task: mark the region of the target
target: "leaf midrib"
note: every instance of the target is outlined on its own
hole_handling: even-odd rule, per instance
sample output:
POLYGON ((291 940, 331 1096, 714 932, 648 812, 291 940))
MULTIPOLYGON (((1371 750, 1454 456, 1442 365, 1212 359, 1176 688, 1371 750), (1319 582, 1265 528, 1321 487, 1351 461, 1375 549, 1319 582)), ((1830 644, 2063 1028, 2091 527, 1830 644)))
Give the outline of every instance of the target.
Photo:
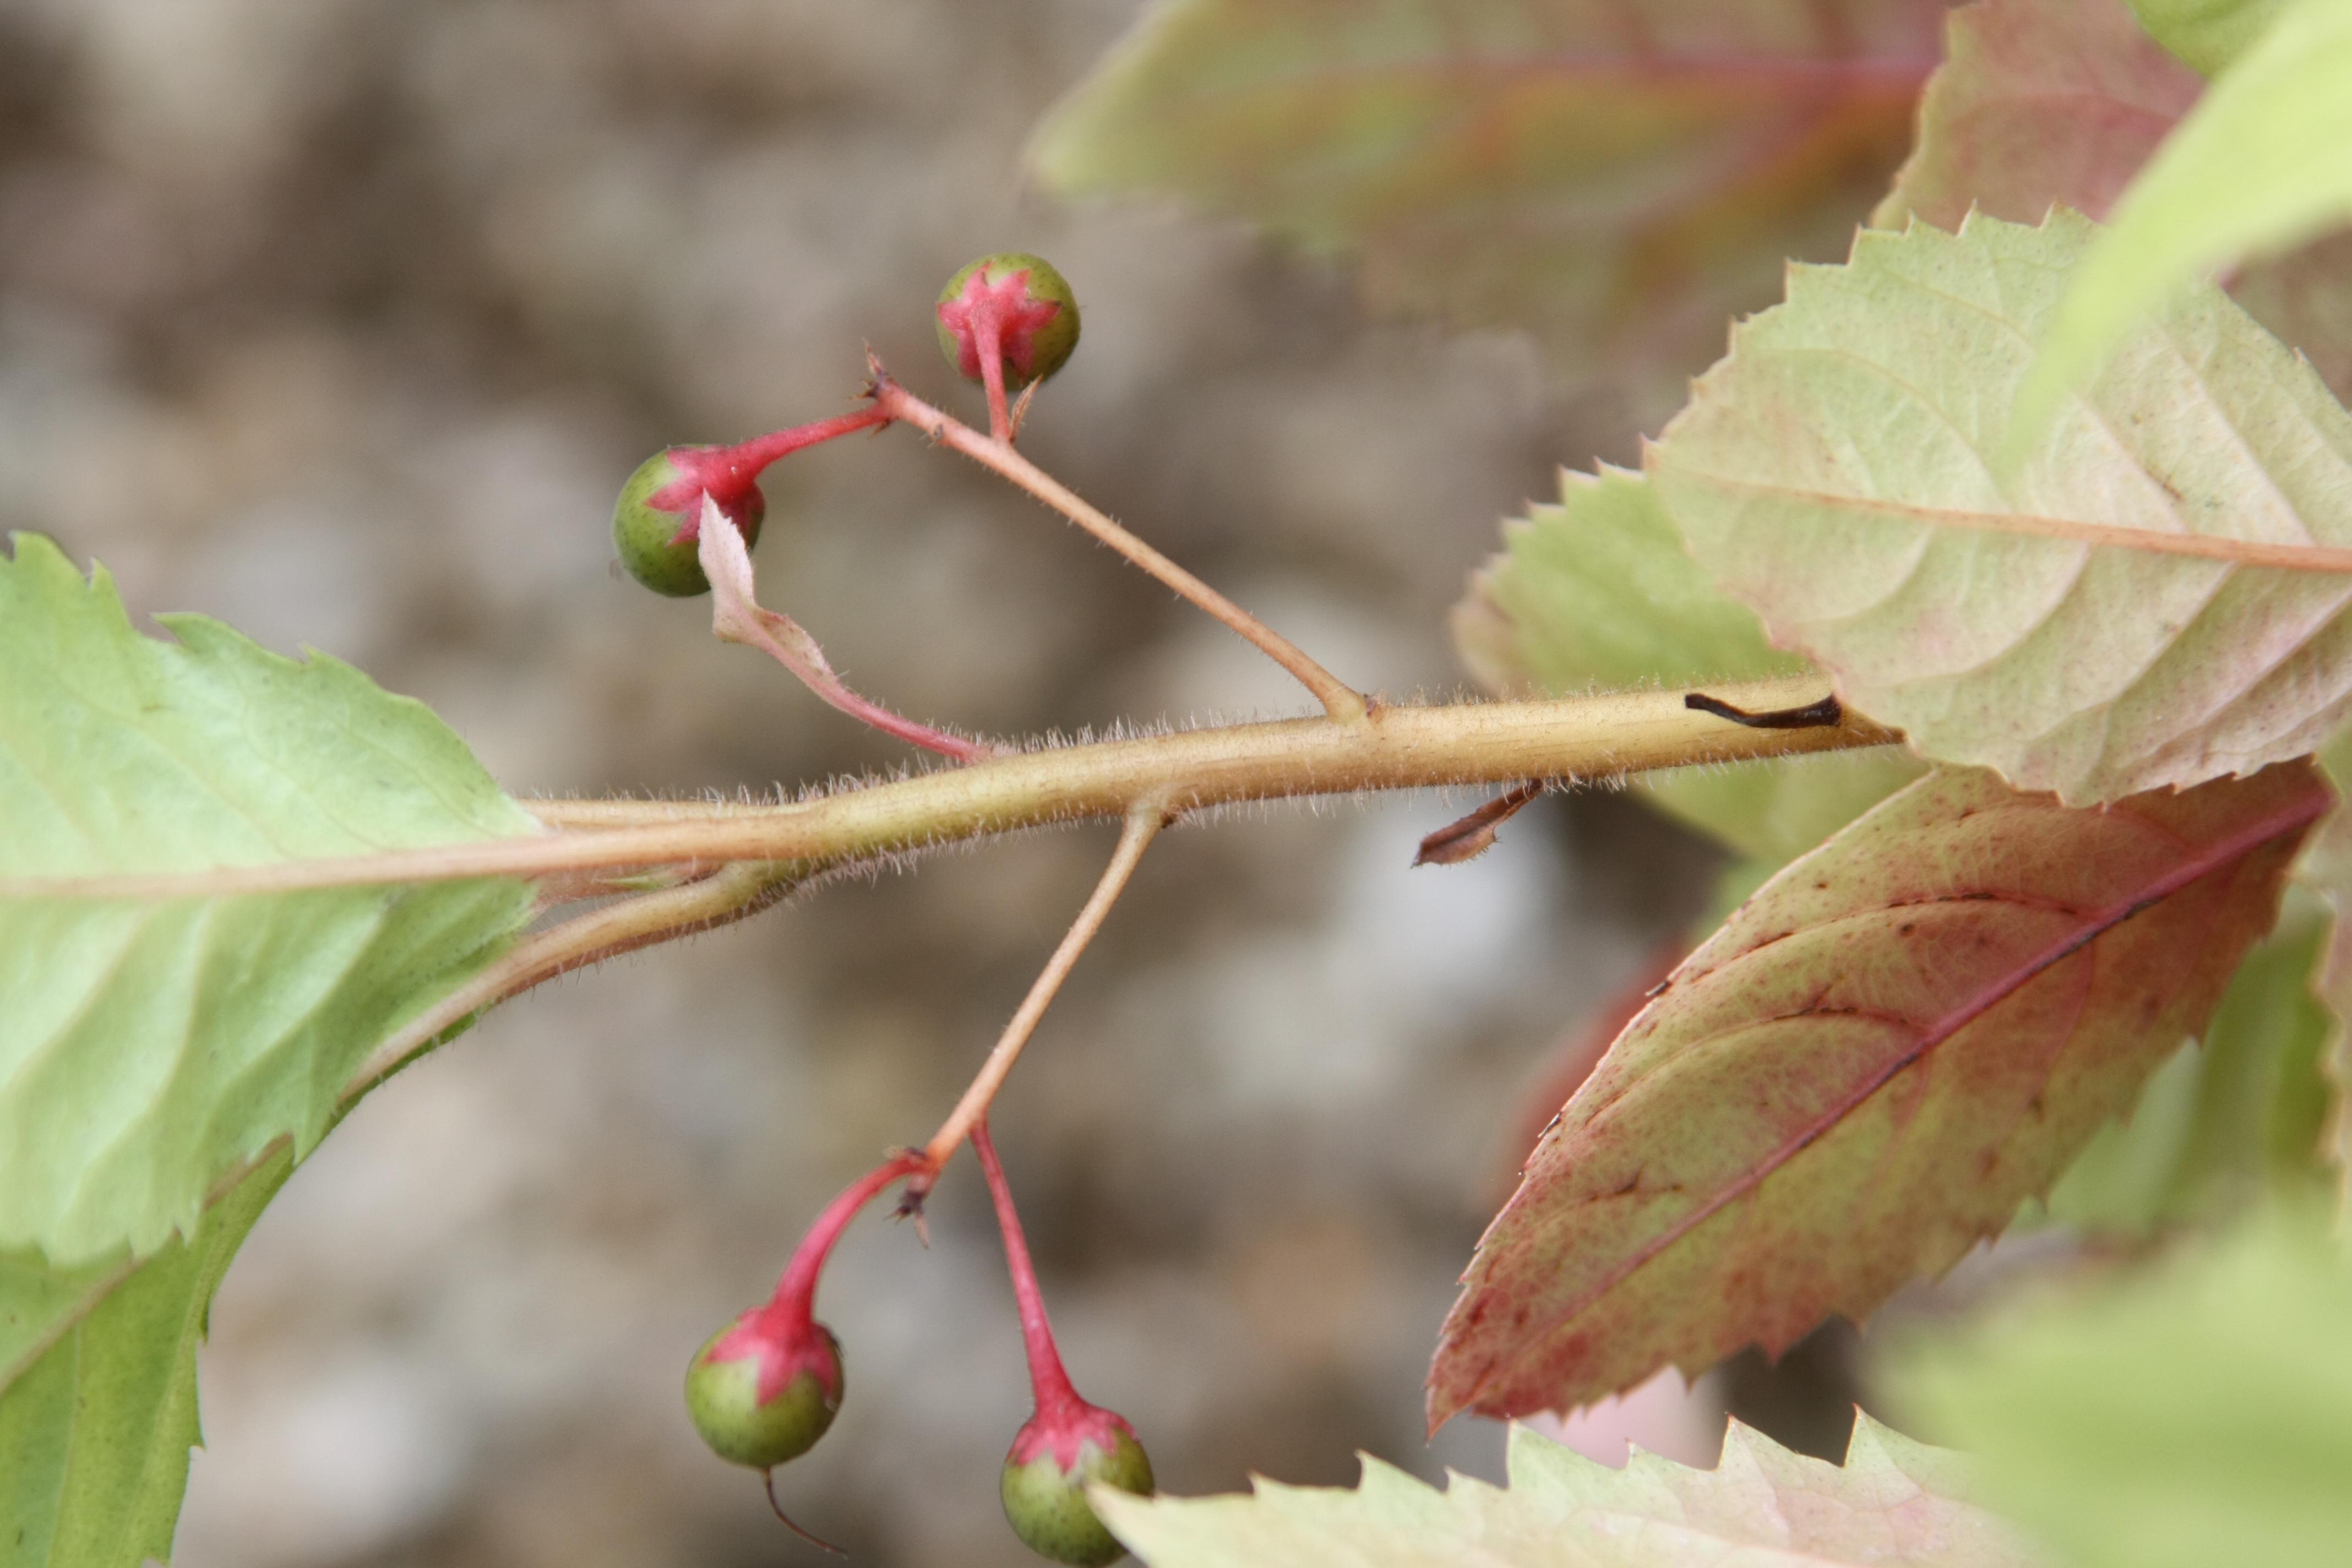
MULTIPOLYGON (((1471 1385, 1457 1409, 1473 1407, 1486 1389, 1527 1352, 1728 1205, 1756 1188, 1888 1083, 1959 1030, 2018 992, 2032 979, 2140 913, 2288 833, 2308 826, 2334 805, 2332 793, 2315 777, 2302 797, 2264 820, 2221 840, 2158 878, 2144 890, 2088 918, 2083 929, 2053 944, 1981 990, 1978 996, 1923 1030, 1918 1041, 1726 1185, 1719 1192, 1637 1250, 1616 1269, 1517 1337, 1511 1352, 1493 1361, 1471 1385)), ((1890 905, 1875 912, 1885 914, 1906 906, 1890 905)))

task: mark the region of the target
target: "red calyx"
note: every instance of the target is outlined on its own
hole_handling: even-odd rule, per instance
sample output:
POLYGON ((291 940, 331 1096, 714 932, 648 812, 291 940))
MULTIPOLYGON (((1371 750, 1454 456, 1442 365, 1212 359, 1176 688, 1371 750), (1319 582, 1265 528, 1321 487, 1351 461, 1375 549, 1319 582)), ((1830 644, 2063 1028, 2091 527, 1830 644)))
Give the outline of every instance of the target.
POLYGON ((775 431, 730 447, 670 447, 666 452, 677 477, 646 498, 649 507, 681 517, 681 525, 670 542, 688 543, 698 539, 701 497, 709 494, 724 515, 742 529, 748 516, 764 509, 756 482, 766 468, 787 455, 856 431, 888 424, 890 416, 870 408, 832 418, 775 431))
POLYGON ((985 345, 992 339, 1003 360, 1019 378, 1030 378, 1035 368, 1037 331, 1055 320, 1062 308, 1056 301, 1031 300, 1029 269, 1013 270, 991 284, 984 267, 968 279, 959 295, 936 306, 940 322, 958 342, 960 373, 971 379, 984 380, 985 345))

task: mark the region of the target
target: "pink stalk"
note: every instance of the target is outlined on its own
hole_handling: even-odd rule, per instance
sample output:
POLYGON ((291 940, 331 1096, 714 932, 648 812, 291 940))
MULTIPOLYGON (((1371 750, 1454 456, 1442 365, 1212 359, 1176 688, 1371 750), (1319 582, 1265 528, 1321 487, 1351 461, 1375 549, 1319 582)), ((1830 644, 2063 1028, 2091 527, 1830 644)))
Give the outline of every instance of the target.
POLYGON ((971 1126, 969 1138, 984 1173, 998 1217, 1029 1363, 1035 1411, 1031 1426, 1042 1429, 1063 1429, 1081 1422, 1096 1411, 1076 1392, 1055 1346, 1021 1222, 984 1119, 971 1126))
POLYGON ((805 1234, 781 1275, 768 1309, 772 1322, 803 1328, 812 1322, 815 1288, 835 1242, 865 1205, 893 1182, 928 1167, 919 1152, 909 1151, 895 1155, 846 1187, 820 1214, 805 1234))
POLYGON ((734 446, 705 448, 672 447, 668 457, 680 477, 647 496, 647 505, 682 517, 676 543, 696 539, 702 520, 698 498, 707 493, 718 500, 723 511, 732 511, 767 467, 788 455, 862 429, 877 427, 890 422, 889 416, 872 407, 831 418, 778 430, 734 446))
POLYGON ((971 324, 986 395, 992 439, 1009 444, 1013 438, 1013 428, 1008 412, 1003 349, 1003 322, 1001 313, 992 300, 972 310, 971 324))

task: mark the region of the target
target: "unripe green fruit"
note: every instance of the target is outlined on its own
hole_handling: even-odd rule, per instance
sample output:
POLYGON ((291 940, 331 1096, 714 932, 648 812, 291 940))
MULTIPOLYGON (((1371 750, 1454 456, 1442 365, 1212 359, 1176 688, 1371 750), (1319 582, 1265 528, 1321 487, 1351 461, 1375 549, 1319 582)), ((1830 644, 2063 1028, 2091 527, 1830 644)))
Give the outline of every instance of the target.
MULTIPOLYGON (((690 524, 698 529, 702 487, 699 475, 688 470, 694 454, 721 449, 705 447, 668 448, 642 463, 625 483, 615 505, 613 526, 614 545, 624 567, 638 583, 666 596, 691 597, 708 592, 710 584, 698 562, 698 539, 677 537, 690 524)), ((756 484, 745 484, 735 496, 717 496, 721 513, 735 523, 749 547, 757 542, 765 510, 764 498, 756 484)))
POLYGON ((1006 387, 1016 390, 1053 375, 1067 362, 1078 342, 1081 321, 1075 294, 1066 279, 1049 263, 1033 254, 1013 252, 983 257, 958 270, 940 294, 934 318, 942 353, 961 376, 978 383, 984 377, 969 317, 975 308, 992 309, 998 315, 1006 387))
POLYGON ((821 1324, 810 1324, 814 1335, 795 1347, 779 1347, 767 1353, 744 1353, 744 1320, 737 1320, 707 1341, 688 1367, 685 1393, 690 1418, 707 1445, 722 1458, 754 1468, 768 1469, 804 1454, 828 1429, 839 1406, 844 1384, 838 1341, 821 1324), (768 1400, 759 1398, 763 1378, 776 1385, 768 1400), (770 1363, 779 1354, 791 1358, 780 1370, 770 1363))
POLYGON ((1049 1446, 1038 1446, 1025 1461, 1021 1458, 1029 1436, 1026 1429, 1007 1458, 1001 1478, 1001 1496, 1007 1519, 1020 1539, 1036 1553, 1054 1562, 1094 1568, 1118 1561, 1127 1550, 1097 1518, 1086 1495, 1088 1484, 1097 1481, 1142 1497, 1151 1495, 1155 1484, 1148 1457, 1137 1438, 1123 1429, 1110 1428, 1077 1445, 1075 1462, 1066 1467, 1049 1446))

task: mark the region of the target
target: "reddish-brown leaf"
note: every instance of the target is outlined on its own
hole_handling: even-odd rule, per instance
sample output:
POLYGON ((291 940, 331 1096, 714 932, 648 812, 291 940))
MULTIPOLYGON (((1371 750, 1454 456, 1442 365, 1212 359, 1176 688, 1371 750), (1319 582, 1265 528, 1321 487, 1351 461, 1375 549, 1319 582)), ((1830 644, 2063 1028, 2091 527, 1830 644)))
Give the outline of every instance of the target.
POLYGON ((1673 974, 1667 988, 1630 1025, 1531 1156, 1519 1189, 1483 1239, 1444 1331, 1429 1384, 1433 1425, 1466 1408, 1498 1416, 1574 1406, 1636 1384, 1669 1363, 1694 1375, 1751 1342, 1777 1353, 1834 1312, 1860 1320, 1909 1279, 1942 1270, 2050 1184, 2095 1129, 2126 1107, 2145 1076, 2204 1024, 2243 952, 2269 928, 2295 846, 2335 797, 2306 761, 2084 810, 2010 790, 1988 771, 1942 770, 1899 793, 1775 878, 1673 974))

